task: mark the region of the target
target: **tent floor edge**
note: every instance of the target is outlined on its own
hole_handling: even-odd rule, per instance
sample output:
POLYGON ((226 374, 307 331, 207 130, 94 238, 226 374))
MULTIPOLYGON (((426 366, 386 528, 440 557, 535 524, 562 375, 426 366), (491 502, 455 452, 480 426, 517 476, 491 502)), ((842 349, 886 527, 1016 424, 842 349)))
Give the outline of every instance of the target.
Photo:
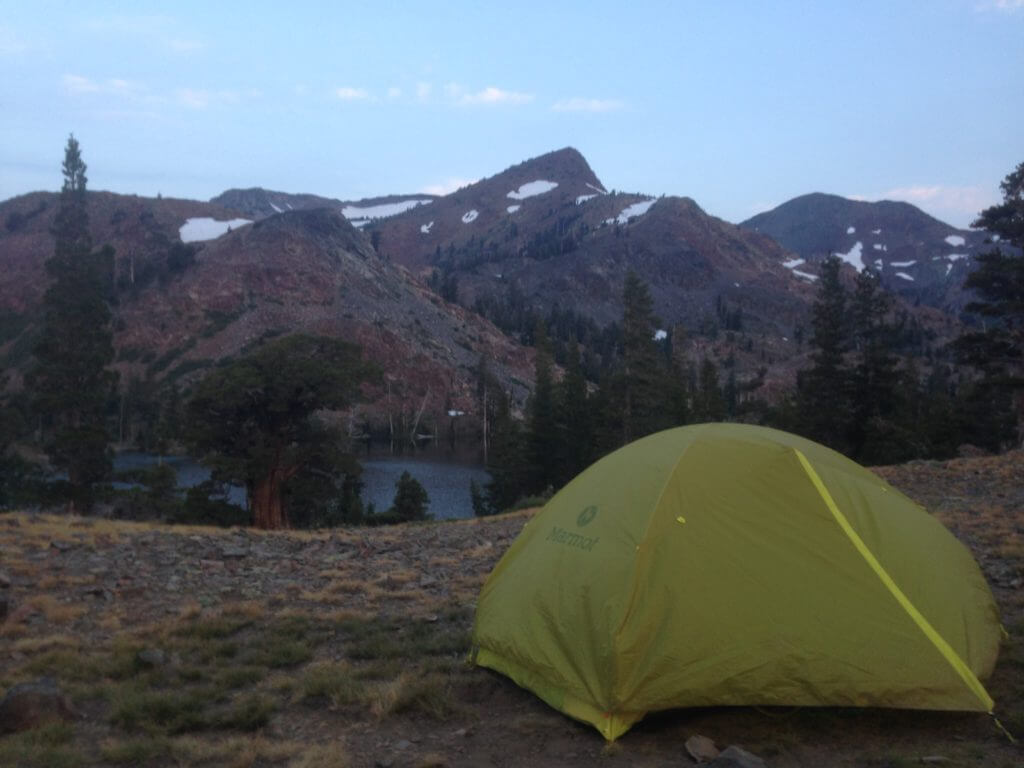
POLYGON ((591 725, 599 731, 607 741, 614 741, 645 716, 646 712, 607 712, 593 703, 584 700, 551 683, 543 677, 508 658, 483 647, 474 647, 472 663, 491 669, 508 677, 520 687, 532 692, 554 709, 577 720, 591 725))

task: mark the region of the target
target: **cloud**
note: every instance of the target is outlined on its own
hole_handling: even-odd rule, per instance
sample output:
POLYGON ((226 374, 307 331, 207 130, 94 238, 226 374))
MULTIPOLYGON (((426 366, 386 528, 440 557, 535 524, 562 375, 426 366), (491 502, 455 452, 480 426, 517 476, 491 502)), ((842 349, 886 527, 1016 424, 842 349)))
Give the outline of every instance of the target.
POLYGON ((585 112, 600 113, 614 111, 624 108, 625 104, 621 101, 613 99, 602 99, 574 97, 567 99, 561 100, 552 105, 551 110, 561 112, 585 112))
POLYGON ((460 85, 455 83, 451 83, 445 86, 445 93, 448 99, 456 104, 465 106, 488 105, 521 105, 531 102, 534 98, 533 94, 511 91, 489 86, 477 92, 468 91, 460 85))
POLYGON ((994 11, 1005 13, 1014 13, 1018 11, 1024 10, 1024 0, 987 0, 975 6, 976 10, 980 12, 994 11))
POLYGON ((908 202, 927 211, 931 215, 955 226, 966 226, 977 217, 981 210, 998 202, 999 198, 995 189, 990 190, 982 186, 926 185, 919 184, 891 188, 882 194, 874 195, 848 195, 849 199, 866 201, 884 199, 908 202))
POLYGON ((177 38, 173 38, 165 41, 165 45, 171 50, 177 53, 190 53, 204 48, 205 44, 197 40, 177 38))
POLYGON ((190 109, 205 109, 211 106, 229 106, 237 104, 242 100, 237 92, 227 90, 215 91, 205 89, 179 88, 175 93, 175 97, 178 104, 190 109))
POLYGON ((10 28, 6 26, 0 26, 0 55, 9 56, 17 55, 25 52, 29 50, 30 46, 10 28))
POLYGON ((423 103, 429 100, 431 95, 433 86, 428 82, 418 82, 416 88, 416 101, 423 103))
POLYGON ((343 101, 352 101, 365 100, 369 98, 369 94, 365 89, 350 87, 339 87, 334 91, 334 95, 339 99, 343 101))
POLYGON ((115 15, 92 19, 84 25, 90 30, 104 34, 124 37, 143 42, 147 46, 159 46, 176 53, 191 53, 206 46, 203 42, 176 34, 176 29, 180 26, 173 17, 157 14, 115 15))
POLYGON ((397 87, 390 87, 387 91, 387 98, 392 101, 400 99, 402 95, 402 89, 397 87))
POLYGON ((73 93, 94 93, 100 91, 100 86, 95 82, 83 76, 69 74, 65 74, 62 79, 65 89, 73 93))
POLYGON ((422 193, 443 196, 451 193, 468 185, 476 183, 479 179, 456 178, 452 177, 440 183, 425 186, 418 191, 422 193))

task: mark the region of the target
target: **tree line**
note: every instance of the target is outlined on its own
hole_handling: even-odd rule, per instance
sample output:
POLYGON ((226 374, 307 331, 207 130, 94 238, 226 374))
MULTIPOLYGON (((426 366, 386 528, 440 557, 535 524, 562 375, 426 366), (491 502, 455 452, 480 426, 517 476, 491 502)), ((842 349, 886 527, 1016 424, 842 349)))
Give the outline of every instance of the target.
MULTIPOLYGON (((553 311, 545 319, 524 311, 509 320, 535 348, 535 386, 522 415, 482 357, 477 373, 477 395, 491 483, 470 491, 478 515, 504 510, 525 498, 546 498, 599 457, 645 435, 682 424, 729 420, 759 423, 806 435, 867 464, 953 456, 964 442, 992 451, 1020 444, 1019 424, 1024 423, 1024 226, 1023 163, 1003 181, 1004 203, 983 211, 975 223, 999 239, 966 282, 978 298, 968 307, 981 322, 928 360, 905 352, 905 327, 876 274, 866 269, 850 282, 834 257, 823 262, 807 340, 808 365, 797 374, 795 391, 779 399, 760 396, 765 369, 739 376, 734 357, 688 359, 683 328, 660 331, 648 287, 631 271, 624 280, 621 321, 602 329, 574 313, 553 311)), ((120 500, 131 515, 145 510, 170 520, 281 527, 393 522, 426 518, 429 499, 411 476, 400 479, 393 508, 382 512, 362 507, 361 470, 341 432, 322 417, 323 411, 347 409, 360 398, 362 385, 380 376, 355 344, 298 334, 262 341, 241 357, 215 366, 186 397, 171 384, 157 385, 152 379, 117 382, 111 329, 113 249, 92 246, 86 208, 86 167, 73 135, 65 148, 64 180, 54 226, 55 252, 45 265, 51 281, 44 298, 44 317, 22 393, 7 395, 0 409, 0 505, 61 502, 71 511, 88 512, 111 478, 110 424, 160 451, 179 441, 211 469, 211 479, 178 498, 173 470, 159 466, 133 478, 144 485, 120 500), (33 432, 63 480, 57 483, 11 449, 14 441, 33 432), (228 485, 246 488, 249 511, 228 504, 228 485)), ((719 303, 715 312, 730 334, 743 330, 741 311, 719 303)))

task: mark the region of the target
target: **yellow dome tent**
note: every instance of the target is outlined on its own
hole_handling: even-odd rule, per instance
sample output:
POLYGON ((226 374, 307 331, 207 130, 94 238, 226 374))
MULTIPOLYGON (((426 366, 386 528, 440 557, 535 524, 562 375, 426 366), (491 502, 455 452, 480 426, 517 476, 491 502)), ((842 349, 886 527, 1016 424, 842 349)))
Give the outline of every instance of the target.
POLYGON ((1000 637, 999 617, 991 592, 970 553, 932 516, 866 469, 826 447, 781 431, 740 424, 705 424, 669 430, 641 439, 601 459, 569 483, 530 521, 487 579, 478 600, 472 651, 475 662, 505 674, 562 712, 593 725, 608 739, 617 738, 648 712, 679 707, 726 705, 819 705, 991 711, 993 702, 981 684, 995 665, 1000 637))

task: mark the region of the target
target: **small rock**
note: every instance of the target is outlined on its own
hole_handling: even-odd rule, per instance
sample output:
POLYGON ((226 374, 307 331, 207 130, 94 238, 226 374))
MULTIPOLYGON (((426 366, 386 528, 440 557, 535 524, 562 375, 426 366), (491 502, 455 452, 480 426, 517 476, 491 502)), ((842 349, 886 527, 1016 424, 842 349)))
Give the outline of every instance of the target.
POLYGON ((720 753, 718 757, 706 764, 710 768, 767 768, 765 762, 760 758, 753 754, 734 745, 731 745, 720 753))
POLYGON ((461 728, 454 731, 453 735, 457 737, 466 737, 470 731, 466 728, 461 728))
POLYGON ((52 678, 41 678, 34 681, 13 686, 0 701, 0 734, 24 731, 49 722, 64 720, 73 720, 77 715, 69 700, 61 692, 52 678))
POLYGON ((395 750, 403 750, 407 749, 412 745, 410 741, 405 739, 398 741, 395 745, 395 750))
POLYGON ((376 768, 392 768, 393 764, 393 760, 384 758, 386 759, 377 759, 374 764, 376 768))
POLYGON ((0 588, 6 589, 10 587, 11 583, 10 577, 4 572, 0 572, 0 588))
POLYGON ((8 598, 4 596, 0 596, 0 622, 6 620, 9 608, 8 598))
POLYGON ((694 735, 687 739, 685 746, 686 750, 693 759, 699 763, 707 762, 715 759, 720 753, 710 738, 700 735, 694 735))
POLYGON ((51 540, 50 547, 56 549, 61 552, 65 552, 72 548, 72 543, 67 541, 59 540, 51 540))
POLYGON ((146 648, 139 651, 136 655, 135 659, 139 665, 147 668, 151 668, 163 666, 167 660, 166 653, 162 650, 158 648, 146 648))
POLYGON ((222 558, 227 559, 240 559, 248 556, 249 552, 247 547, 231 546, 229 545, 222 548, 221 551, 222 558))

